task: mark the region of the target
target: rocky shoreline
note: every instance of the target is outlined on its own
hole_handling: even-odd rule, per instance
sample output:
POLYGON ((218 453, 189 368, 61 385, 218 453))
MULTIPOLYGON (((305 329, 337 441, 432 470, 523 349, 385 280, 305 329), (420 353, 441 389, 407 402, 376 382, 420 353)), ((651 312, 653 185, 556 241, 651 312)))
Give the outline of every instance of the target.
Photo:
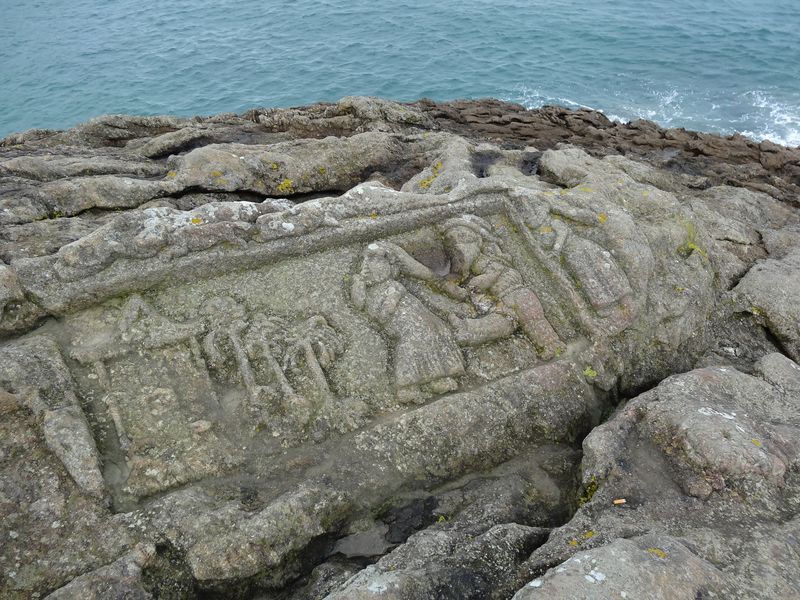
POLYGON ((105 116, 66 131, 31 130, 0 141, 0 598, 248 598, 293 600, 379 598, 786 598, 800 595, 800 163, 800 149, 656 126, 651 122, 613 123, 600 113, 554 107, 533 110, 493 100, 399 103, 357 96, 329 104, 192 118, 105 116))

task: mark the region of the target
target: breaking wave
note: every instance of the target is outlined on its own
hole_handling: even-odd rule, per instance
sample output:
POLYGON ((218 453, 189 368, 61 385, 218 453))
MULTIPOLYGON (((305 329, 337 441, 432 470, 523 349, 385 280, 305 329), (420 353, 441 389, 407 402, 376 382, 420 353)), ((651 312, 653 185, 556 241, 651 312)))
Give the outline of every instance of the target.
POLYGON ((503 99, 519 103, 528 108, 535 108, 550 104, 560 105, 570 108, 588 108, 605 113, 611 120, 624 123, 638 119, 645 119, 653 121, 664 127, 679 127, 728 135, 739 133, 757 141, 768 140, 786 146, 800 146, 800 98, 793 102, 778 99, 773 93, 762 90, 750 91, 726 97, 715 97, 708 93, 682 92, 675 88, 658 90, 651 88, 629 91, 624 99, 621 92, 612 92, 595 102, 587 103, 577 99, 555 94, 547 94, 538 89, 521 86, 514 93, 506 95, 503 99), (638 101, 630 100, 639 97, 638 101))

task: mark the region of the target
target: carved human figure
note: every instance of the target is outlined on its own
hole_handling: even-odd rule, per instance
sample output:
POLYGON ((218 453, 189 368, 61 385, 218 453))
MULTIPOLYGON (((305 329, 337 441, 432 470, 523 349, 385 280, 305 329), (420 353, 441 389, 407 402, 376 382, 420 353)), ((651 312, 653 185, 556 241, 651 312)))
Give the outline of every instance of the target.
MULTIPOLYGON (((627 274, 620 264, 617 257, 630 255, 628 248, 637 246, 637 241, 629 235, 624 235, 625 241, 621 242, 620 228, 626 217, 615 214, 612 218, 607 214, 573 205, 553 197, 548 198, 547 202, 538 201, 535 196, 522 196, 526 210, 525 218, 529 227, 540 232, 541 247, 550 250, 553 257, 566 267, 572 277, 580 283, 580 293, 589 302, 596 315, 606 320, 602 327, 606 332, 621 331, 633 321, 638 311, 634 292, 627 274), (585 232, 588 228, 601 228, 592 237, 575 235, 566 222, 580 225, 585 232)), ((638 247, 644 248, 648 246, 643 238, 638 247)))
POLYGON ((535 292, 526 286, 520 274, 513 266, 509 258, 501 248, 499 239, 491 233, 489 223, 471 214, 446 221, 439 227, 443 235, 445 249, 451 259, 451 275, 470 292, 473 303, 481 316, 474 318, 461 318, 452 314, 449 319, 455 329, 458 342, 463 345, 474 346, 509 336, 519 327, 533 343, 542 358, 552 358, 563 345, 545 316, 540 302, 535 292))
POLYGON ((459 293, 452 284, 443 280, 396 245, 387 242, 371 243, 365 250, 360 273, 355 275, 350 294, 355 305, 366 312, 372 320, 378 323, 392 341, 393 373, 398 395, 404 401, 417 401, 423 397, 423 391, 443 393, 457 388, 456 377, 464 373, 463 356, 448 325, 434 314, 397 279, 401 275, 419 278, 455 294, 459 293))

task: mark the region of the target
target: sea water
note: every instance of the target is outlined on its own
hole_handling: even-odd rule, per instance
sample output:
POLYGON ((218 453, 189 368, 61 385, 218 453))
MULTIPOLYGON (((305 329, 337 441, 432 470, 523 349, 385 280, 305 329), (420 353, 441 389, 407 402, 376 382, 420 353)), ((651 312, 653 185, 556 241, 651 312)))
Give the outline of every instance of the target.
POLYGON ((620 121, 644 117, 668 126, 745 135, 800 146, 800 0, 436 0, 420 1, 398 0, 0 0, 0 135, 33 127, 64 128, 103 113, 192 115, 244 110, 258 106, 288 106, 335 100, 346 95, 373 95, 402 100, 495 97, 532 107, 548 104, 593 107, 620 121))

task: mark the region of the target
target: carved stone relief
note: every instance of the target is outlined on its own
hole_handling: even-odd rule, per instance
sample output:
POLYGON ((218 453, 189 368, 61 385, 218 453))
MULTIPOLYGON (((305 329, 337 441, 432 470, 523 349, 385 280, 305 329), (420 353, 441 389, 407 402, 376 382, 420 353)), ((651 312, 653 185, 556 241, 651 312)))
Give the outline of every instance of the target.
POLYGON ((605 251, 559 224, 557 238, 541 240, 518 226, 526 221, 508 211, 483 214, 449 212, 426 226, 395 227, 391 235, 335 246, 320 254, 294 256, 242 274, 232 273, 113 300, 67 318, 68 353, 83 402, 92 414, 105 480, 121 504, 194 481, 219 476, 257 456, 268 456, 286 448, 345 434, 405 405, 424 403, 446 393, 470 389, 557 358, 579 334, 588 313, 578 310, 578 319, 559 308, 577 295, 572 276, 591 287, 591 307, 601 319, 629 293, 623 274, 609 257, 608 280, 588 272, 575 256, 605 251), (567 293, 554 296, 553 285, 538 280, 543 271, 549 277, 561 276, 567 293))

